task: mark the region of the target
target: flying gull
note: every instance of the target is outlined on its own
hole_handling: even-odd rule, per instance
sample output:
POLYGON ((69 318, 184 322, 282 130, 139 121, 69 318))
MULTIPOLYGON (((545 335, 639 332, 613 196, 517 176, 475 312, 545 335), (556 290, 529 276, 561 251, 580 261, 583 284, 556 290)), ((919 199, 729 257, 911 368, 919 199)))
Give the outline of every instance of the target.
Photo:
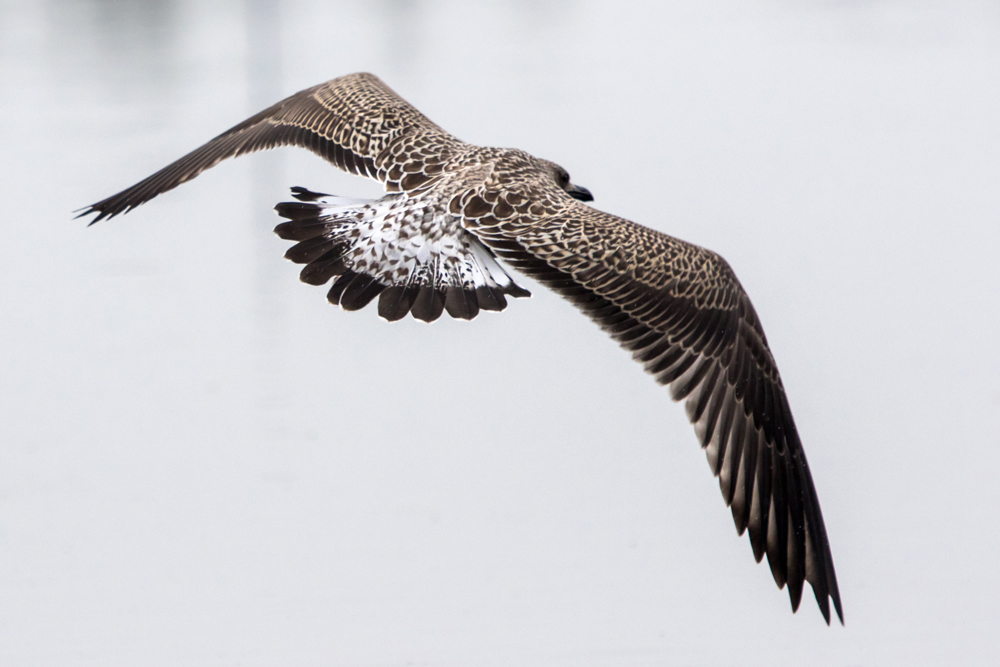
POLYGON ((826 622, 830 623, 830 599, 842 624, 842 609, 831 553, 817 495, 778 371, 753 305, 726 261, 715 253, 586 205, 592 193, 572 183, 564 168, 520 150, 470 145, 445 132, 370 73, 347 75, 297 93, 241 123, 130 188, 86 208, 80 216, 96 214, 91 223, 126 212, 191 179, 224 159, 279 146, 302 146, 347 172, 381 181, 387 194, 379 200, 353 200, 292 188, 296 201, 277 204, 276 211, 286 220, 274 229, 281 238, 296 241, 285 257, 302 265, 301 280, 317 286, 333 280, 327 299, 347 310, 358 310, 378 297, 378 314, 391 322, 410 315, 430 323, 446 312, 453 318, 472 319, 482 310, 503 311, 509 297, 529 296, 498 259, 567 298, 634 356, 685 407, 740 534, 747 531, 757 563, 766 555, 778 588, 787 586, 793 611, 799 607, 804 581, 809 581, 826 622))

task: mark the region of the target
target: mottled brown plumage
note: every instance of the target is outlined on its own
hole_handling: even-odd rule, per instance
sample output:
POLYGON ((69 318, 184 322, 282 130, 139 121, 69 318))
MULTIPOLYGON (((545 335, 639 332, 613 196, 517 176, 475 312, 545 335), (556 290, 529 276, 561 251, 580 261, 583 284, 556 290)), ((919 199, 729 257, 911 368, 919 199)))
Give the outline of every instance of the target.
POLYGON ((300 188, 293 191, 300 201, 278 205, 278 213, 288 219, 275 230, 283 237, 297 241, 286 256, 305 265, 301 279, 314 285, 334 280, 328 298, 348 310, 359 309, 379 296, 379 315, 391 321, 409 314, 429 322, 445 312, 469 320, 482 309, 503 310, 506 296, 526 295, 494 261, 495 256, 567 298, 613 337, 685 406, 741 534, 747 529, 757 562, 766 555, 776 584, 788 587, 793 609, 797 609, 805 580, 811 584, 824 618, 830 623, 829 599, 843 621, 834 567, 817 496, 778 371, 753 306, 726 261, 710 251, 587 206, 589 192, 572 184, 563 168, 519 150, 480 147, 465 143, 443 131, 371 74, 354 74, 302 91, 252 117, 131 188, 87 208, 82 215, 96 213, 93 222, 128 211, 230 157, 283 145, 303 146, 348 172, 381 180, 389 195, 376 202, 342 203, 300 188))

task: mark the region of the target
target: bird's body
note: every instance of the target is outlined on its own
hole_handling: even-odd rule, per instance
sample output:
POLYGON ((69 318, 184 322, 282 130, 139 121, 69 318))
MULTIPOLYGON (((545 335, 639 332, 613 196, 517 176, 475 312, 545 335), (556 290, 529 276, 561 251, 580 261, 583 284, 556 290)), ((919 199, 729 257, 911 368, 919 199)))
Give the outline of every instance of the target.
POLYGON ((741 534, 747 528, 757 561, 766 554, 777 584, 788 587, 794 610, 799 604, 804 581, 809 581, 828 623, 830 599, 843 620, 835 573, 818 500, 776 365, 755 311, 728 264, 718 254, 590 207, 590 192, 572 184, 564 169, 520 150, 481 147, 463 142, 439 128, 371 74, 351 74, 303 91, 252 117, 131 188, 87 208, 98 220, 120 214, 194 177, 225 158, 281 145, 301 145, 348 172, 381 180, 388 194, 377 201, 348 200, 293 188, 297 201, 278 204, 277 212, 288 220, 275 228, 280 237, 297 241, 285 255, 303 265, 301 280, 318 286, 333 280, 328 300, 352 311, 379 298, 379 314, 390 322, 408 315, 431 322, 445 311, 453 317, 471 320, 481 310, 503 310, 507 296, 526 296, 497 259, 566 297, 620 343, 685 406, 741 534))

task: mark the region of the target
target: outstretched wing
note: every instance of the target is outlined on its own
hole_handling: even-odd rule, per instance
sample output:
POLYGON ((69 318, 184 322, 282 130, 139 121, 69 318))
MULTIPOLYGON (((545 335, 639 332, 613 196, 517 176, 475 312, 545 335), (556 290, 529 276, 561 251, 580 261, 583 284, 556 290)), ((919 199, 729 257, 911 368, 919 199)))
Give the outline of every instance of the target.
POLYGON ((832 558, 818 499, 782 383, 753 306, 726 261, 715 253, 570 200, 540 192, 538 197, 502 192, 469 197, 464 203, 465 225, 509 264, 570 300, 628 350, 659 383, 669 385, 673 400, 686 399, 686 408, 741 535, 746 529, 758 563, 766 554, 778 588, 788 585, 793 611, 799 606, 804 580, 812 586, 825 620, 830 623, 829 598, 843 623, 841 603, 832 558), (545 202, 533 210, 529 202, 545 202))
POLYGON ((415 189, 442 171, 450 153, 464 144, 433 123, 372 74, 359 73, 341 77, 297 93, 244 121, 132 187, 86 208, 80 215, 97 214, 92 223, 125 212, 189 180, 225 159, 256 151, 282 146, 299 146, 309 150, 348 172, 380 180, 389 192, 415 189))

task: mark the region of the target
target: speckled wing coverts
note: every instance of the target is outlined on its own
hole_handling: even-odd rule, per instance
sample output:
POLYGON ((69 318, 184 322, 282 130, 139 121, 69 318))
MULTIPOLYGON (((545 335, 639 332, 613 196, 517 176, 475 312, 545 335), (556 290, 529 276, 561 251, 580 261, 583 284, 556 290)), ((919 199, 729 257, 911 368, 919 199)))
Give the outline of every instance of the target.
POLYGON ((126 212, 228 158, 281 145, 303 146, 348 172, 380 180, 389 194, 378 201, 347 200, 293 188, 297 201, 278 204, 277 211, 288 220, 275 229, 282 237, 298 241, 285 256, 304 265, 302 280, 316 285, 335 279, 328 298, 348 310, 361 308, 379 295, 379 314, 390 321, 411 314, 430 322, 446 310, 453 317, 471 319, 481 309, 502 310, 507 296, 526 296, 497 261, 497 257, 568 299, 611 335, 685 406, 740 533, 747 531, 758 563, 766 554, 775 582, 788 588, 793 610, 799 606, 804 581, 810 582, 825 619, 830 622, 829 599, 843 621, 839 590, 818 499, 778 371, 752 304, 726 262, 715 253, 584 205, 590 193, 572 184, 563 168, 519 150, 468 145, 443 131, 372 75, 355 73, 297 93, 238 125, 136 185, 87 208, 81 215, 96 213, 93 222, 126 212))

